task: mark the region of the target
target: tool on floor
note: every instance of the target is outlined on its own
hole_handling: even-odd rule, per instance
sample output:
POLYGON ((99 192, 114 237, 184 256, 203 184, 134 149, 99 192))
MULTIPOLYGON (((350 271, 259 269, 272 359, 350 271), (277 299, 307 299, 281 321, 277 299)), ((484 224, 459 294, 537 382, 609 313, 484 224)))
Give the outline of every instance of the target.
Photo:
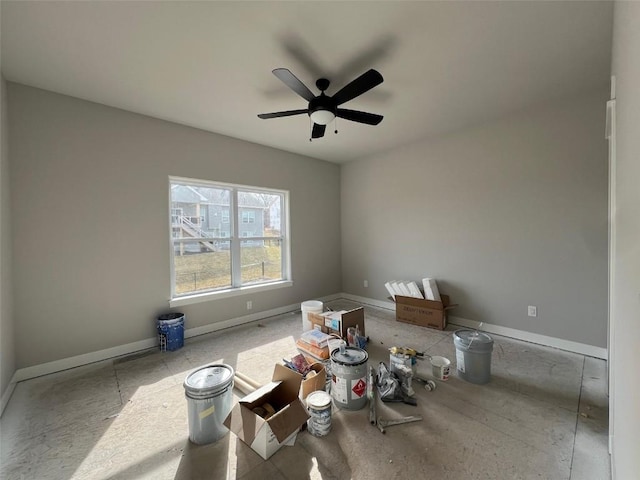
POLYGON ((420 359, 426 356, 428 357, 430 356, 423 352, 419 352, 414 349, 405 347, 394 347, 389 348, 390 353, 394 355, 406 355, 412 357, 416 357, 420 359))
POLYGON ((375 371, 373 367, 369 365, 368 380, 368 394, 370 411, 369 412, 369 420, 372 425, 376 424, 377 420, 376 413, 376 401, 375 392, 376 388, 375 381, 375 371))
POLYGON ((423 420, 422 416, 408 416, 397 419, 389 420, 385 420, 380 417, 377 420, 377 425, 382 434, 386 432, 385 428, 391 426, 409 423, 423 420))
POLYGON ((432 391, 436 389, 436 384, 434 381, 425 379, 417 376, 412 377, 418 382, 424 385, 424 388, 428 391, 432 391))
POLYGON ((412 405, 417 405, 416 399, 408 395, 402 389, 399 377, 396 373, 390 371, 384 362, 380 362, 376 379, 376 383, 380 399, 384 402, 401 402, 412 405))

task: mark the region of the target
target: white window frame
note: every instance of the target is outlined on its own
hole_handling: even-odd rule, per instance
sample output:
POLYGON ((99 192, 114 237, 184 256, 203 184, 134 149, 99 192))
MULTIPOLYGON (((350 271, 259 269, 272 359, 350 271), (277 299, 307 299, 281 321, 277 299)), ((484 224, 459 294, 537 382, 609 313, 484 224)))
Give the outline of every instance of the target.
POLYGON ((234 296, 251 294, 264 291, 292 286, 290 258, 289 192, 285 190, 275 189, 194 179, 182 177, 169 176, 168 198, 169 206, 168 211, 171 288, 169 301, 170 307, 185 305, 234 296), (172 224, 172 184, 178 184, 190 186, 226 189, 231 190, 229 223, 231 231, 228 237, 198 238, 202 240, 216 241, 222 238, 230 243, 231 263, 231 287, 186 294, 176 294, 176 280, 174 258, 175 251, 172 224), (281 195, 281 237, 242 237, 239 232, 242 222, 238 214, 238 192, 264 193, 281 195), (246 285, 241 285, 241 242, 249 239, 271 241, 279 238, 281 242, 281 262, 282 279, 278 280, 246 285))

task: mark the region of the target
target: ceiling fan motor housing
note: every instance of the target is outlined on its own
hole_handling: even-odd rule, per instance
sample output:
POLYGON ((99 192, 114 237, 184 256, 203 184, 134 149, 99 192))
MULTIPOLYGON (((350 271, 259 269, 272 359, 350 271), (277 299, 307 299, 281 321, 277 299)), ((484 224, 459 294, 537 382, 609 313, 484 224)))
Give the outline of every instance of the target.
POLYGON ((336 117, 337 106, 335 101, 331 97, 327 96, 323 93, 313 99, 309 102, 308 111, 310 117, 314 112, 323 110, 330 112, 336 117))

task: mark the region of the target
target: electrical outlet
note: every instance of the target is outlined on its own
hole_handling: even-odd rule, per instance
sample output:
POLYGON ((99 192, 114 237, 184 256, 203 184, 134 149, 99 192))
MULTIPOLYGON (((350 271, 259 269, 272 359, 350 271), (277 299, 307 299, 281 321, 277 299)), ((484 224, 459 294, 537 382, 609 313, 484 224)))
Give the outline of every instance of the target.
POLYGON ((247 301, 247 310, 251 310, 252 308, 252 301, 247 301))
POLYGON ((368 280, 364 280, 363 283, 364 288, 368 288, 368 280))
POLYGON ((531 317, 537 317, 537 307, 535 306, 528 306, 528 316, 531 317))

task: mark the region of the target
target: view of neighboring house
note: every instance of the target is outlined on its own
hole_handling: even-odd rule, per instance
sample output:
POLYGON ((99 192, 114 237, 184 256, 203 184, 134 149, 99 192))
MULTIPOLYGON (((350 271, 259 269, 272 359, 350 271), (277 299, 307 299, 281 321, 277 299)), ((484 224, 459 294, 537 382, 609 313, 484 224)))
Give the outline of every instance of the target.
MULTIPOLYGON (((231 237, 233 222, 229 190, 206 187, 197 187, 179 184, 171 184, 171 214, 172 232, 174 238, 205 238, 209 241, 201 241, 197 244, 190 242, 186 242, 181 253, 189 253, 195 249, 196 251, 225 249, 229 249, 229 240, 224 240, 231 237)), ((243 238, 266 237, 265 228, 270 228, 274 224, 270 207, 261 195, 247 192, 239 196, 237 227, 238 237, 243 238)), ((262 240, 246 240, 253 245, 261 244, 262 240)))

